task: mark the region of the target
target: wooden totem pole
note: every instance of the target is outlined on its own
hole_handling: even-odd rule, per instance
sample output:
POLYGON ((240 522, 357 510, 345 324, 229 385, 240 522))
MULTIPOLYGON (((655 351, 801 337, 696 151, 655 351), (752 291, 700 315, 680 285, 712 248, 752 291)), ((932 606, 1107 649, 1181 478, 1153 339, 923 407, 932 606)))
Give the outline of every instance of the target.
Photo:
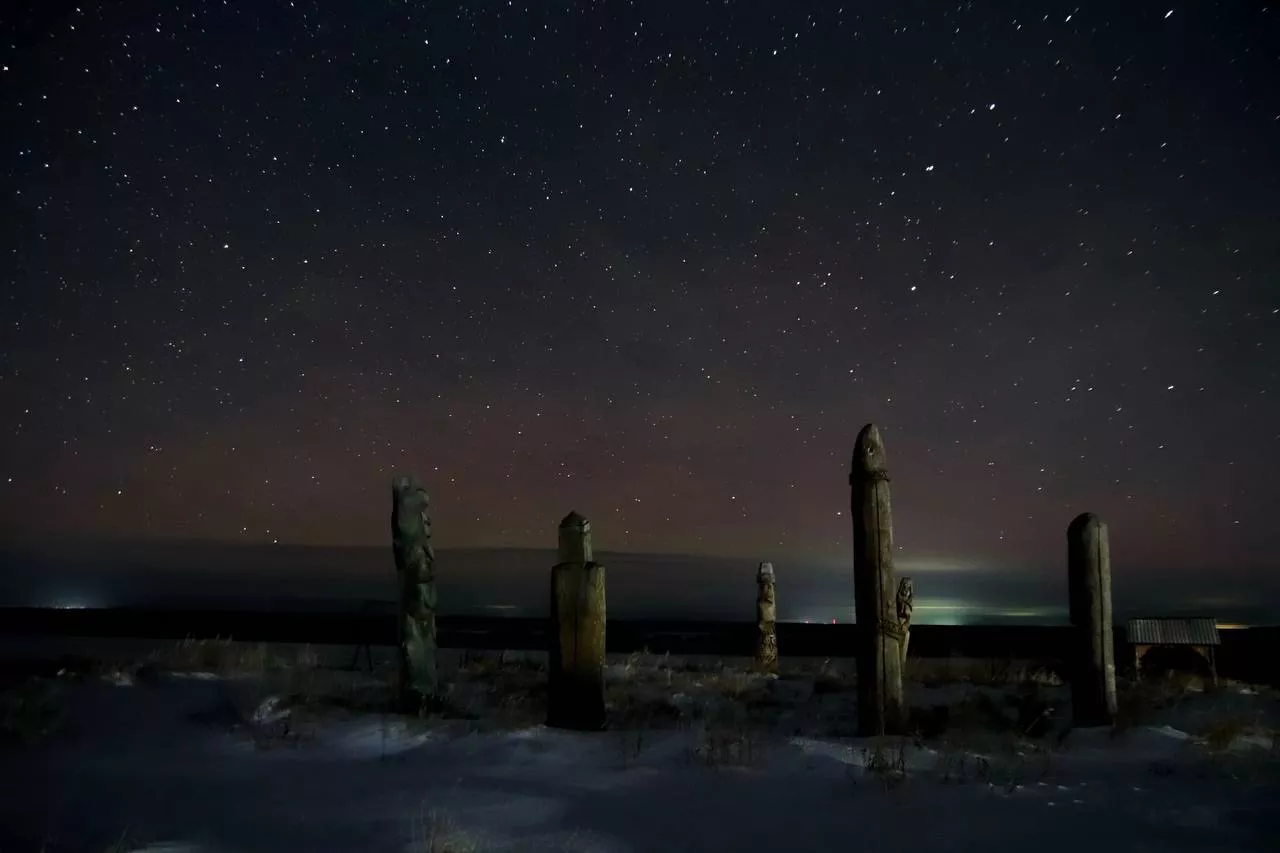
POLYGON ((424 706, 438 698, 439 688, 436 661, 437 638, 436 623, 437 593, 435 582, 434 554, 430 543, 431 526, 428 514, 429 500, 426 492, 411 476, 397 476, 393 481, 393 504, 391 518, 393 552, 399 583, 398 648, 401 703, 406 710, 419 713, 424 706))
POLYGON ((854 550, 854 586, 858 644, 857 653, 858 729, 862 736, 904 733, 906 723, 902 684, 905 632, 899 619, 893 561, 893 538, 890 493, 885 451, 878 428, 869 423, 859 432, 853 455, 850 478, 854 550))
POLYGON ((559 525, 558 563, 552 568, 550 610, 550 633, 547 725, 555 727, 582 730, 600 730, 606 725, 604 672, 606 625, 605 568, 592 561, 590 522, 575 512, 570 512, 559 525))
POLYGON ((776 632, 776 581, 773 565, 769 562, 761 562, 758 567, 757 578, 758 591, 757 598, 757 642, 755 654, 755 663, 758 669, 767 672, 776 672, 778 668, 778 650, 776 632))

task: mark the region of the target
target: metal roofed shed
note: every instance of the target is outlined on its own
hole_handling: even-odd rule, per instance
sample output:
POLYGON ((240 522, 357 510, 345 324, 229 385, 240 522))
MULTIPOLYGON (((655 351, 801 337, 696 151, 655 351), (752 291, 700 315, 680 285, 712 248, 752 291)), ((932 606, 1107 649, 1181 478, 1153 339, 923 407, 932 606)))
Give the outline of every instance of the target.
POLYGON ((1143 658, 1154 648, 1189 648, 1206 661, 1214 684, 1217 680, 1215 654, 1214 649, 1222 643, 1215 618, 1207 617, 1185 618, 1149 617, 1129 619, 1125 627, 1126 640, 1133 647, 1135 671, 1141 675, 1143 658))

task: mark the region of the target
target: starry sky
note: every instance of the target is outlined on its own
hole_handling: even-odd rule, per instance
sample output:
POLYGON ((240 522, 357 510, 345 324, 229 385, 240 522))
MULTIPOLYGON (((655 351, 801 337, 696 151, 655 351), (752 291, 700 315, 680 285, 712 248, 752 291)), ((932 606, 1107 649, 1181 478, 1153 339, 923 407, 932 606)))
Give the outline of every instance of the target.
POLYGON ((1280 559, 1280 6, 1260 0, 1215 3, 493 2, 11 3, 0 14, 0 412, 0 538, 97 537, 353 546, 385 544, 392 473, 416 473, 431 491, 438 547, 553 547, 557 520, 572 508, 592 519, 599 548, 849 565, 848 469, 854 437, 866 421, 882 426, 892 476, 901 566, 927 568, 1000 567, 1059 575, 1069 519, 1089 509, 1108 521, 1116 564, 1140 572, 1227 572, 1261 579, 1280 559))

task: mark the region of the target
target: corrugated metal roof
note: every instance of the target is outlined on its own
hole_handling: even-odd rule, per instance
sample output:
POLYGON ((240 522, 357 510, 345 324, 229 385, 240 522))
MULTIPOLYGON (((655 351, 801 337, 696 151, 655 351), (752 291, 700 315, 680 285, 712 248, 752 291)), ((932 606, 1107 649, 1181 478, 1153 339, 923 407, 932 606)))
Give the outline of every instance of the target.
POLYGON ((1221 642, 1215 618, 1134 618, 1126 622, 1126 639, 1132 644, 1165 645, 1219 645, 1221 642))

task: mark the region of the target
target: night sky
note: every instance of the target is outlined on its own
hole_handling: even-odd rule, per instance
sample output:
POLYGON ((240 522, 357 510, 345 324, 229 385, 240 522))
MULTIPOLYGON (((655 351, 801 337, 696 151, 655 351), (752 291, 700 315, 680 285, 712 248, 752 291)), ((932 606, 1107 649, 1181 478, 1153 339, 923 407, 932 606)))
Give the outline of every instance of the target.
POLYGON ((6 3, 0 13, 0 413, 0 539, 40 536, 193 539, 322 545, 386 544, 392 473, 417 473, 432 494, 438 547, 553 547, 557 520, 572 508, 592 519, 599 548, 849 563, 848 474, 854 437, 866 421, 882 426, 892 476, 901 566, 1062 572, 1067 522, 1087 509, 1108 521, 1116 565, 1144 572, 1215 571, 1262 579, 1280 559, 1280 7, 1260 0, 1192 4, 533 2, 6 3))

